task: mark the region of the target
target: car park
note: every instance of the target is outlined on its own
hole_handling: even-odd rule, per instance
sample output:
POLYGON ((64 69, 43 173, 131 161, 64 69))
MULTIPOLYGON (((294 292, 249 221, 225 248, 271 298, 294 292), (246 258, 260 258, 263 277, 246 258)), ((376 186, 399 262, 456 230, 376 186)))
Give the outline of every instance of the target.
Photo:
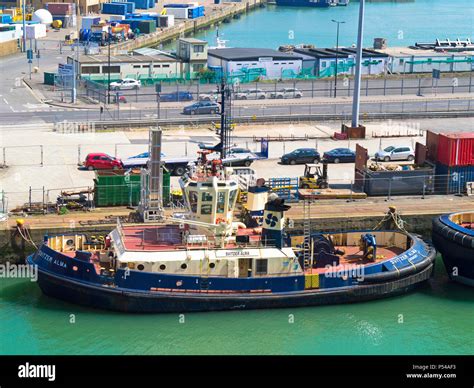
POLYGON ((327 162, 338 163, 351 163, 355 162, 356 155, 354 151, 348 148, 337 148, 332 150, 328 151, 323 154, 323 160, 327 162))
POLYGON ((393 161, 401 161, 405 160, 412 161, 415 159, 415 152, 411 147, 407 146, 389 146, 382 150, 377 151, 375 154, 375 160, 388 162, 393 161))
POLYGON ((281 164, 288 164, 292 165, 304 163, 318 163, 321 159, 320 154, 316 149, 312 148, 299 148, 289 153, 285 154, 281 157, 281 164))
POLYGON ((119 159, 104 153, 91 153, 87 155, 85 160, 83 164, 86 169, 91 170, 102 170, 119 169, 123 168, 122 161, 119 159))
POLYGON ((202 114, 218 114, 220 110, 220 105, 214 102, 205 101, 201 101, 185 107, 183 110, 183 114, 189 115, 202 114))
POLYGON ((141 86, 141 81, 130 78, 126 78, 115 82, 110 83, 110 86, 111 90, 136 90, 140 88, 141 86))

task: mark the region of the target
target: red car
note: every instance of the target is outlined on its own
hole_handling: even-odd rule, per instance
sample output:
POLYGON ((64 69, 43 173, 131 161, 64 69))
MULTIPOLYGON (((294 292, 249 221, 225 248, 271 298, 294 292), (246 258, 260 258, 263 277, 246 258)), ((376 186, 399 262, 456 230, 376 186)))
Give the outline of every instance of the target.
POLYGON ((101 169, 119 169, 123 168, 122 162, 120 159, 116 158, 104 153, 92 153, 87 155, 86 159, 83 164, 88 170, 101 169))

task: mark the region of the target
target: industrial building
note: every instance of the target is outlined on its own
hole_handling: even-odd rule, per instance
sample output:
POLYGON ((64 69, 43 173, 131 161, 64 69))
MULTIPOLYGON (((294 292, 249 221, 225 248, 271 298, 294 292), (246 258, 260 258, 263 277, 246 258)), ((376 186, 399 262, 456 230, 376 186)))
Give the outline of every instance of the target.
MULTIPOLYGON (((113 79, 121 78, 152 79, 181 79, 183 70, 183 64, 175 57, 162 53, 154 55, 115 55, 110 57, 110 72, 113 79)), ((108 62, 109 60, 107 55, 81 55, 78 62, 81 76, 94 80, 103 80, 108 76, 109 70, 108 62)), ((68 57, 68 64, 76 60, 72 57, 68 57)))
POLYGON ((301 56, 290 53, 286 53, 271 49, 263 48, 221 48, 217 49, 210 49, 208 52, 208 65, 209 69, 219 72, 223 72, 228 76, 244 76, 251 73, 263 79, 274 79, 289 78, 300 73, 303 65, 301 56))
MULTIPOLYGON (((304 71, 308 76, 325 77, 329 77, 334 76, 335 72, 336 57, 337 59, 338 74, 343 74, 354 75, 355 69, 356 48, 347 48, 343 47, 336 50, 335 48, 296 48, 292 51, 303 58, 302 62, 304 71)), ((362 55, 363 59, 362 64, 362 74, 367 75, 373 75, 382 74, 386 71, 389 60, 388 54, 378 51, 370 49, 363 49, 362 55)))
POLYGON ((474 70, 474 51, 443 52, 427 49, 423 49, 407 47, 393 47, 379 50, 389 56, 388 73, 431 73, 433 69, 439 70, 442 72, 465 72, 474 70))

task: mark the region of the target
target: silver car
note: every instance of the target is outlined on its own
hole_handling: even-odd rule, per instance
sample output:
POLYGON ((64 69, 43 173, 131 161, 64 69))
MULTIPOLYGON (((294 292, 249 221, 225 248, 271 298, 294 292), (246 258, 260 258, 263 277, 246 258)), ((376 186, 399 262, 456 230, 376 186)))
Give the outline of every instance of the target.
POLYGON ((261 89, 249 89, 247 90, 243 90, 245 91, 235 93, 235 99, 241 100, 254 99, 265 99, 266 97, 266 93, 261 89))
POLYGON ((377 151, 375 154, 375 159, 378 160, 387 162, 392 161, 397 161, 404 160, 413 161, 415 158, 415 154, 412 148, 407 146, 400 146, 396 147, 394 146, 390 146, 382 150, 377 151))
POLYGON ((301 98, 303 97, 303 93, 298 89, 294 88, 284 88, 275 92, 271 92, 269 95, 270 98, 275 99, 296 98, 301 98))

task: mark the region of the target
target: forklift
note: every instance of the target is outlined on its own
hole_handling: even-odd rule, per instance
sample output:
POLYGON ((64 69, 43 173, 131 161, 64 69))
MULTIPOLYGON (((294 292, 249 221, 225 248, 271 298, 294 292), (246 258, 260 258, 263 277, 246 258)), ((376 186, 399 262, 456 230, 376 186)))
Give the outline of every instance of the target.
POLYGON ((328 166, 327 162, 322 161, 322 170, 319 164, 305 164, 304 176, 299 177, 299 188, 304 189, 325 189, 329 187, 328 180, 328 166))

